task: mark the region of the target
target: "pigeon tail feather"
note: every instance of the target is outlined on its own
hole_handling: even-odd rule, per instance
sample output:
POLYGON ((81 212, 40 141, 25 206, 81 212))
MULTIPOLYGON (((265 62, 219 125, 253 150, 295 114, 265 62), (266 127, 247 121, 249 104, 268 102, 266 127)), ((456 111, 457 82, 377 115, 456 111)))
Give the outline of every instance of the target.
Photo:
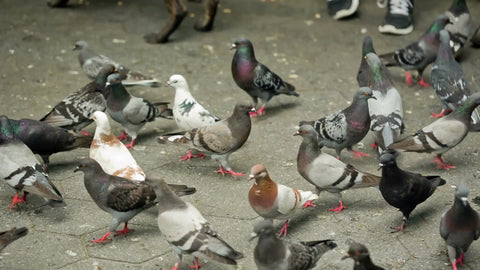
POLYGON ((286 82, 282 82, 284 83, 286 87, 278 90, 280 91, 277 91, 282 94, 290 95, 298 97, 300 95, 296 92, 295 91, 295 87, 292 85, 286 82))

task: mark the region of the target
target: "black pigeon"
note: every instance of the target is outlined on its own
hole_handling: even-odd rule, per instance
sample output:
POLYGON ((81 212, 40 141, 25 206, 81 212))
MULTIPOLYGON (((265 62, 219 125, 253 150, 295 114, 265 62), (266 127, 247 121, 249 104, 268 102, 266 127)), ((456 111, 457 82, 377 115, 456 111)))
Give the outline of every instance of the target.
POLYGON ((475 31, 471 38, 471 40, 472 46, 476 47, 480 47, 480 25, 475 31))
POLYGON ((94 136, 90 136, 73 134, 62 128, 52 126, 45 122, 29 119, 23 119, 17 120, 9 119, 9 122, 12 128, 14 135, 29 147, 32 151, 32 152, 41 156, 45 164, 48 165, 50 155, 60 152, 73 150, 80 147, 89 148, 94 136))
POLYGON ((384 270, 384 268, 378 266, 373 263, 370 257, 368 249, 362 244, 354 242, 350 245, 350 247, 347 253, 343 258, 342 256, 342 260, 349 258, 353 259, 354 261, 354 266, 353 270, 384 270))
POLYGON ((233 43, 231 48, 236 50, 232 62, 232 72, 233 78, 238 86, 245 91, 252 97, 255 109, 257 109, 258 99, 259 97, 262 102, 262 106, 258 109, 256 113, 252 112, 251 116, 261 115, 264 114, 265 107, 272 97, 281 94, 299 96, 299 94, 295 92, 295 87, 288 83, 283 81, 278 75, 274 73, 267 67, 258 61, 255 57, 253 46, 249 40, 241 38, 237 40, 233 43))
POLYGON ((7 246, 14 241, 28 234, 28 229, 24 227, 22 227, 18 229, 14 227, 14 228, 11 229, 7 231, 0 232, 0 252, 7 246))
POLYGON ((380 157, 380 165, 382 168, 382 176, 379 187, 383 197, 388 203, 394 207, 399 208, 403 215, 403 218, 401 226, 394 228, 398 231, 403 231, 405 227, 405 224, 410 214, 418 204, 422 203, 432 195, 438 186, 444 185, 447 182, 439 176, 426 176, 416 173, 405 171, 399 168, 393 155, 385 152, 380 157))
POLYGON ((255 225, 251 240, 257 237, 259 238, 257 245, 254 250, 254 259, 257 266, 258 270, 307 270, 313 268, 324 253, 338 246, 331 240, 324 240, 304 242, 292 241, 285 241, 278 238, 271 222, 264 220, 255 225))
POLYGON ((449 32, 450 36, 450 40, 449 44, 454 54, 454 55, 458 55, 461 51, 467 41, 469 35, 471 30, 471 16, 469 10, 467 6, 466 0, 453 0, 453 2, 449 9, 444 13, 449 19, 449 23, 445 26, 445 30, 449 32))
MULTIPOLYGON (((39 120, 46 122, 51 125, 71 130, 75 132, 79 131, 94 121, 90 118, 95 111, 106 111, 106 105, 105 100, 102 94, 104 90, 108 75, 112 74, 115 70, 114 66, 110 64, 105 64, 95 80, 89 83, 75 92, 66 97, 59 103, 46 115, 39 120)), ((83 131, 84 135, 88 135, 89 134, 83 131)))
POLYGON ((366 36, 363 41, 362 50, 362 57, 360 66, 357 75, 357 81, 359 85, 359 87, 369 87, 370 75, 370 69, 365 57, 368 53, 376 53, 373 46, 372 40, 370 36, 366 36))
POLYGON ((387 67, 392 66, 398 66, 407 71, 405 74, 407 84, 411 86, 413 83, 412 77, 408 70, 417 70, 419 74, 420 80, 418 84, 425 87, 429 87, 429 85, 423 80, 422 73, 427 66, 435 60, 440 43, 439 36, 440 30, 444 29, 446 25, 449 21, 447 15, 439 15, 425 34, 418 40, 403 48, 390 53, 384 54, 379 56, 383 62, 387 67))
POLYGON ((450 261, 452 264, 453 270, 457 269, 457 263, 463 265, 464 252, 465 253, 473 241, 479 239, 480 235, 480 221, 479 214, 469 205, 468 200, 469 188, 464 185, 458 185, 456 189, 454 203, 451 208, 442 215, 440 226, 440 235, 446 241, 450 261))
MULTIPOLYGON (((98 207, 111 214, 113 218, 108 231, 103 237, 90 241, 93 243, 100 243, 110 240, 108 237, 123 221, 125 224, 124 229, 120 231, 116 231, 116 236, 126 234, 131 231, 127 226, 129 220, 144 210, 153 206, 156 204, 156 195, 153 188, 148 185, 148 180, 142 181, 132 180, 107 174, 103 170, 95 160, 88 158, 81 160, 74 172, 80 171, 84 171, 84 183, 88 192, 98 207)), ((171 188, 175 190, 179 195, 187 195, 195 193, 196 190, 183 185, 172 185, 171 188)))

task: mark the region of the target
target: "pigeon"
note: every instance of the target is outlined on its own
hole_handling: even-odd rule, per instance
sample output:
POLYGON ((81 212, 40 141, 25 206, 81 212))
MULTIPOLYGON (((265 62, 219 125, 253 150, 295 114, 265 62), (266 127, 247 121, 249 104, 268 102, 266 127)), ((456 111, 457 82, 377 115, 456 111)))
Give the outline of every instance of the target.
POLYGON ((155 179, 151 181, 150 186, 154 189, 158 202, 158 226, 162 234, 171 246, 177 258, 177 262, 171 270, 177 270, 184 254, 190 254, 196 257, 193 268, 198 270, 200 266, 198 262, 198 257, 210 259, 223 263, 233 265, 237 264, 236 260, 243 258, 243 254, 235 250, 228 244, 213 230, 208 222, 196 208, 191 204, 182 200, 168 186, 163 179, 155 179))
POLYGON ((370 69, 371 78, 369 84, 376 99, 368 99, 368 105, 371 121, 371 129, 375 143, 372 147, 377 147, 378 151, 380 154, 391 144, 395 142, 403 131, 404 127, 403 122, 403 106, 401 97, 394 85, 388 70, 375 53, 369 53, 364 57, 370 69))
POLYGON ((0 252, 7 246, 14 241, 28 234, 28 229, 24 227, 18 228, 18 229, 15 227, 7 231, 0 232, 0 252))
POLYGON ((313 127, 303 124, 293 136, 301 136, 302 140, 297 157, 297 167, 299 174, 315 187, 318 195, 322 189, 337 195, 339 202, 339 206, 329 211, 340 213, 342 210, 347 208, 343 203, 341 191, 351 188, 360 188, 378 186, 380 181, 380 177, 370 174, 361 172, 351 165, 343 162, 326 153, 322 152, 321 147, 318 143, 317 135, 313 127))
POLYGON ((337 244, 331 240, 322 240, 305 242, 293 241, 286 241, 278 238, 276 235, 271 223, 267 221, 262 221, 255 225, 250 241, 258 237, 258 241, 254 251, 254 260, 258 269, 259 270, 302 270, 313 269, 318 261, 324 253, 337 247, 337 244))
POLYGON ((402 224, 398 227, 392 228, 398 231, 404 231, 405 226, 411 212, 415 209, 417 205, 425 201, 434 193, 438 186, 446 185, 446 181, 439 176, 424 176, 420 174, 407 171, 400 169, 397 165, 395 158, 391 153, 385 152, 380 157, 380 168, 382 168, 382 175, 379 187, 382 195, 386 202, 392 206, 399 209, 403 215, 402 224))
POLYGON ((475 31, 471 38, 471 42, 473 47, 480 47, 480 25, 475 31))
POLYGON ((89 44, 85 41, 81 40, 75 43, 73 50, 79 50, 78 60, 85 73, 89 79, 94 80, 97 76, 103 65, 108 64, 112 64, 119 73, 123 84, 128 86, 131 85, 140 85, 154 87, 158 87, 160 83, 156 79, 146 76, 138 72, 133 71, 105 56, 97 53, 87 45, 89 44))
MULTIPOLYGON (((211 125, 221 120, 217 116, 213 115, 194 99, 190 92, 189 87, 185 79, 182 75, 172 75, 167 82, 167 86, 171 86, 175 88, 175 97, 173 109, 173 116, 179 128, 183 130, 189 130, 211 125)), ((190 149, 186 156, 181 157, 181 161, 188 160, 195 157, 206 157, 202 152, 196 155, 192 155, 192 151, 190 149)))
POLYGON ((471 18, 470 13, 465 0, 453 0, 453 2, 449 9, 444 13, 449 19, 449 23, 445 26, 445 30, 449 31, 450 37, 449 45, 453 51, 454 55, 458 55, 465 44, 466 43, 471 30, 471 18))
POLYGON ((9 123, 9 119, 5 116, 0 116, 0 164, 3 164, 0 168, 0 179, 3 179, 7 184, 16 189, 17 193, 13 198, 10 206, 10 210, 17 204, 21 202, 26 203, 26 198, 28 193, 32 193, 42 197, 46 198, 51 206, 64 206, 63 197, 50 180, 43 167, 37 160, 31 150, 20 140, 13 134, 13 129, 9 123), (24 194, 20 197, 22 190, 24 194))
POLYGON ((251 128, 251 120, 248 113, 252 111, 251 106, 237 104, 232 115, 228 118, 206 127, 197 128, 187 131, 184 135, 161 136, 157 138, 159 143, 164 143, 168 142, 185 145, 189 147, 197 150, 205 154, 218 162, 221 168, 215 172, 220 173, 224 176, 226 174, 230 174, 234 177, 239 176, 243 176, 244 174, 233 171, 228 162, 228 158, 230 154, 236 151, 245 143, 249 136, 251 128))
POLYGON ((377 98, 373 94, 371 89, 367 87, 362 87, 355 93, 351 105, 343 110, 326 116, 315 121, 300 121, 299 126, 306 125, 313 126, 319 137, 319 143, 323 146, 335 149, 338 159, 340 159, 341 152, 344 148, 353 153, 355 157, 369 156, 370 155, 352 149, 352 146, 361 141, 366 135, 370 127, 370 120, 368 100, 377 98))
POLYGON ((107 110, 112 119, 121 124, 124 129, 125 129, 119 139, 122 140, 126 139, 128 134, 132 138, 130 144, 125 145, 128 148, 133 148, 138 131, 148 122, 154 121, 157 117, 168 118, 172 117, 172 110, 168 108, 168 102, 151 103, 147 100, 130 95, 121 83, 120 76, 119 74, 112 74, 108 76, 105 90, 103 93, 106 100, 107 110))
MULTIPOLYGON (((93 243, 102 243, 111 240, 107 237, 124 221, 124 229, 120 231, 116 231, 116 236, 128 234, 132 230, 128 228, 128 222, 139 213, 155 205, 157 197, 152 187, 148 185, 148 180, 142 181, 132 180, 112 175, 105 173, 99 164, 94 159, 86 158, 80 161, 74 172, 81 171, 84 173, 84 184, 89 194, 100 209, 111 214, 113 218, 108 231, 103 237, 90 241, 93 243)), ((195 193, 195 189, 180 185, 175 185, 172 187, 180 187, 179 194, 186 195, 195 193)))
POLYGON ((438 167, 448 170, 448 169, 456 167, 444 162, 441 156, 446 152, 460 143, 467 135, 471 127, 471 115, 473 111, 480 103, 480 92, 473 94, 461 105, 456 108, 453 112, 446 116, 437 120, 407 137, 389 146, 388 148, 393 150, 400 151, 426 153, 432 153, 436 155, 433 162, 437 163, 438 167))
POLYGON ((93 114, 92 118, 95 122, 97 126, 93 140, 90 148, 89 157, 97 161, 105 172, 109 174, 133 180, 144 180, 146 176, 124 144, 119 141, 113 134, 106 114, 99 111, 93 114))
POLYGON ((398 66, 406 70, 405 76, 407 84, 412 87, 413 83, 412 77, 409 70, 417 70, 420 78, 419 85, 425 87, 430 87, 430 85, 424 81, 422 75, 425 68, 431 63, 435 61, 438 49, 440 44, 439 35, 440 30, 444 29, 446 25, 449 21, 447 15, 441 15, 436 18, 435 22, 431 25, 425 34, 418 40, 412 43, 406 47, 389 53, 384 54, 379 56, 383 62, 387 67, 394 66, 398 66))
POLYGON ((373 263, 370 257, 368 249, 362 244, 354 242, 350 245, 350 246, 348 251, 344 257, 342 257, 342 260, 349 258, 353 259, 354 261, 354 266, 353 270, 383 270, 385 269, 374 264, 373 263))
POLYGON ((255 116, 264 114, 265 107, 272 97, 281 94, 297 96, 298 98, 299 94, 295 92, 295 87, 288 83, 283 81, 278 75, 274 73, 267 67, 258 61, 255 57, 253 46, 249 40, 241 38, 237 40, 232 44, 231 49, 236 49, 232 62, 232 72, 233 78, 237 85, 252 97, 256 111, 251 113, 251 116, 255 116), (262 102, 262 106, 257 110, 258 98, 260 98, 262 102))
POLYGON ((70 151, 80 147, 89 148, 93 138, 93 136, 88 136, 70 133, 65 129, 49 125, 48 123, 30 119, 21 119, 19 120, 9 119, 9 122, 12 128, 14 135, 30 148, 34 154, 39 154, 46 165, 49 165, 49 158, 52 154, 65 151, 70 151))
MULTIPOLYGON (((449 33, 445 30, 440 31, 440 37, 441 43, 435 63, 431 70, 431 77, 432 85, 436 93, 443 105, 442 111, 438 114, 432 113, 432 117, 437 118, 442 117, 454 110, 466 100, 471 94, 461 66, 455 59, 449 45, 450 37, 449 33)), ((471 116, 472 120, 472 126, 480 125, 480 116, 476 110, 474 110, 471 116)))
POLYGON ((370 69, 366 61, 365 56, 369 53, 375 53, 371 37, 370 36, 366 36, 363 41, 362 50, 362 58, 360 66, 357 75, 357 80, 359 87, 367 87, 369 86, 370 76, 370 69))
POLYGON ((299 190, 283 185, 275 183, 270 177, 264 165, 260 164, 252 166, 248 180, 255 180, 249 191, 248 196, 250 205, 257 214, 261 216, 266 220, 281 219, 287 219, 287 220, 280 231, 279 236, 283 235, 287 236, 287 229, 289 225, 289 218, 297 208, 316 207, 311 202, 319 197, 311 191, 305 191, 299 190))
MULTIPOLYGON (((114 66, 110 64, 107 64, 103 66, 95 80, 89 83, 75 92, 67 96, 59 103, 46 115, 39 120, 45 122, 53 126, 64 128, 77 132, 90 124, 93 120, 90 119, 91 115, 96 111, 106 111, 106 105, 105 100, 102 94, 104 90, 108 75, 112 74, 115 70, 114 66)), ((83 135, 89 135, 88 132, 83 131, 83 135)))
POLYGON ((451 208, 442 215, 440 225, 440 234, 447 244, 447 248, 450 261, 452 264, 453 270, 457 270, 456 264, 464 265, 463 264, 464 253, 467 251, 473 240, 478 240, 480 236, 480 221, 479 214, 469 205, 468 198, 469 190, 467 186, 463 185, 458 185, 456 189, 454 203, 451 208))

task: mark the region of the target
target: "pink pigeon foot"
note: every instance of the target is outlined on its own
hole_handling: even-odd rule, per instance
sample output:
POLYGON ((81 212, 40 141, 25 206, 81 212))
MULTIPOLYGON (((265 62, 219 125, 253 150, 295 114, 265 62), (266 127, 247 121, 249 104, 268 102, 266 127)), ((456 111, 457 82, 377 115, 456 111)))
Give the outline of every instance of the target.
POLYGON ((189 150, 187 154, 188 155, 182 156, 180 157, 180 161, 184 161, 186 160, 190 161, 192 158, 196 158, 199 157, 203 159, 207 156, 206 155, 202 153, 200 153, 196 155, 192 155, 192 150, 189 150))
POLYGON ((223 177, 224 176, 227 174, 231 174, 234 178, 238 176, 244 176, 244 174, 243 173, 239 173, 235 172, 231 169, 230 170, 226 170, 221 166, 220 165, 220 169, 213 172, 217 173, 221 173, 223 177))
POLYGON ((329 211, 339 213, 344 209, 347 209, 347 207, 343 205, 343 201, 339 201, 339 206, 331 209, 329 209, 329 211))
POLYGON ((26 192, 20 199, 19 197, 19 193, 21 192, 18 192, 13 198, 11 204, 9 208, 11 210, 16 204, 17 206, 17 204, 22 202, 26 204, 26 192))
POLYGON ((314 204, 312 204, 312 200, 310 200, 308 201, 303 204, 303 208, 312 207, 316 207, 316 205, 314 204))
POLYGON ((454 270, 458 270, 456 264, 458 263, 456 262, 452 264, 452 269, 454 270))
POLYGON ((348 150, 350 151, 354 154, 354 158, 358 158, 367 157, 371 156, 369 154, 354 150, 348 150))
POLYGON ((81 133, 82 135, 86 136, 90 136, 90 133, 86 131, 82 130, 81 133))
POLYGON ((123 130, 121 135, 116 138, 120 140, 122 140, 120 141, 127 139, 127 133, 124 131, 123 130))
POLYGON ((198 270, 205 265, 201 264, 199 264, 198 259, 196 256, 195 259, 193 263, 195 264, 193 265, 189 265, 188 267, 193 269, 198 270))
POLYGON ((448 164, 444 163, 444 162, 441 157, 437 156, 431 161, 437 164, 437 168, 448 170, 451 169, 456 168, 455 166, 448 164))
POLYGON ((440 118, 445 116, 452 112, 453 111, 449 109, 445 109, 443 110, 439 113, 431 113, 431 116, 434 118, 440 118))
POLYGON ((411 73, 407 71, 406 73, 405 71, 405 75, 406 83, 410 86, 414 85, 413 84, 413 81, 411 73))
MULTIPOLYGON (((173 267, 174 268, 169 269, 172 270, 178 270, 178 268, 181 262, 177 262, 173 267)), ((167 269, 161 269, 164 270, 169 270, 167 269)))
POLYGON ((403 232, 404 232, 405 226, 405 221, 402 221, 402 224, 398 227, 392 227, 392 229, 393 229, 398 232, 398 231, 403 232))
POLYGON ((129 149, 134 147, 134 145, 135 139, 132 139, 130 143, 131 144, 127 144, 125 145, 127 149, 128 148, 129 149))
POLYGON ((378 149, 378 145, 375 141, 375 143, 369 145, 373 148, 376 149, 378 149))
POLYGON ((418 83, 418 85, 423 86, 421 87, 429 88, 430 86, 429 84, 425 82, 423 78, 422 77, 418 83))
POLYGON ((289 220, 287 220, 282 227, 279 232, 279 237, 283 236, 282 235, 286 237, 287 235, 289 223, 289 220))
POLYGON ((463 265, 464 257, 464 253, 462 253, 459 259, 456 260, 455 264, 460 263, 458 264, 463 265))
POLYGON ((265 108, 263 105, 257 112, 258 115, 262 115, 265 114, 265 108))
POLYGON ((95 239, 90 242, 93 243, 102 243, 106 241, 110 241, 112 240, 107 237, 111 234, 111 232, 107 232, 104 236, 98 239, 95 239))
POLYGON ((249 114, 250 117, 257 117, 258 115, 256 112, 250 111, 249 114))
POLYGON ((133 231, 133 230, 128 228, 127 224, 129 223, 127 222, 125 222, 125 225, 123 230, 117 231, 116 232, 115 236, 125 235, 128 234, 128 233, 133 231))

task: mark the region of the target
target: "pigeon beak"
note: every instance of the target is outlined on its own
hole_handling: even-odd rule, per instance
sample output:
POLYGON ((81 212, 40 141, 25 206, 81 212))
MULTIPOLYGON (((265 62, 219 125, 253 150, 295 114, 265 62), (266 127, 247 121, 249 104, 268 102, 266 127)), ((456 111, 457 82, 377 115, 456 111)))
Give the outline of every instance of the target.
POLYGON ((385 165, 381 163, 378 164, 379 168, 378 166, 377 170, 378 172, 381 168, 382 170, 382 167, 385 165))
POLYGON ((373 99, 377 100, 377 98, 372 94, 370 97, 373 99))
POLYGON ((78 165, 74 170, 73 172, 76 172, 80 170, 80 167, 78 165))
POLYGON ((297 131, 294 135, 293 133, 293 136, 299 136, 300 134, 301 133, 297 131))
POLYGON ((169 87, 171 83, 170 81, 167 81, 164 86, 165 87, 169 87))
POLYGON ((254 180, 255 179, 254 175, 250 174, 248 178, 248 181, 254 180))
POLYGON ((105 87, 109 86, 110 85, 112 84, 110 82, 106 82, 105 87))
POLYGON ((342 260, 346 260, 344 259, 350 258, 350 256, 347 252, 341 259, 342 260))
POLYGON ((233 43, 230 48, 230 50, 237 48, 236 47, 235 43, 234 45, 233 43))
POLYGON ((461 200, 463 205, 466 206, 468 205, 468 198, 466 197, 460 197, 461 200))
POLYGON ((259 236, 259 235, 253 232, 252 232, 248 241, 250 242, 251 241, 259 236))

